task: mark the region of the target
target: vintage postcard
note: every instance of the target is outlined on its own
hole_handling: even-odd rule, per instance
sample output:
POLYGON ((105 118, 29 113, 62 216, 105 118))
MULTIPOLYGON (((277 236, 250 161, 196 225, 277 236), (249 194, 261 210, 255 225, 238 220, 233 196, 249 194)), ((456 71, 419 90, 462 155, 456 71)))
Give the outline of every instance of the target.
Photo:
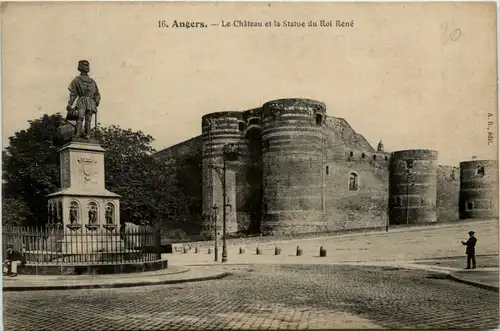
POLYGON ((494 2, 417 3, 127 2, 6 2, 1 3, 1 54, 3 326, 5 330, 53 330, 394 329, 497 328, 499 324, 497 7, 494 2))

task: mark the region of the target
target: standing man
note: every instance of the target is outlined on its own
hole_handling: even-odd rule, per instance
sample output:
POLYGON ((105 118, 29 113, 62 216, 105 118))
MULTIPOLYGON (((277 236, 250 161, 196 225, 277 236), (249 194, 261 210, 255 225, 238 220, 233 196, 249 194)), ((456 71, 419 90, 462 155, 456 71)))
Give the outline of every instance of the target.
POLYGON ((474 231, 469 231, 469 238, 466 242, 462 241, 462 244, 466 246, 467 264, 466 270, 467 269, 471 269, 471 260, 472 262, 472 269, 476 269, 475 248, 476 242, 477 244, 477 239, 474 235, 474 231))
POLYGON ((86 60, 81 60, 78 64, 78 70, 80 71, 80 75, 74 78, 68 87, 70 94, 68 105, 66 108, 68 112, 76 110, 78 113, 78 118, 76 122, 75 133, 75 137, 82 137, 89 139, 92 117, 92 115, 96 114, 101 98, 98 87, 95 81, 88 76, 90 69, 89 62, 86 60), (85 120, 85 128, 83 131, 83 123, 85 120), (76 106, 73 108, 75 102, 76 100, 76 106))

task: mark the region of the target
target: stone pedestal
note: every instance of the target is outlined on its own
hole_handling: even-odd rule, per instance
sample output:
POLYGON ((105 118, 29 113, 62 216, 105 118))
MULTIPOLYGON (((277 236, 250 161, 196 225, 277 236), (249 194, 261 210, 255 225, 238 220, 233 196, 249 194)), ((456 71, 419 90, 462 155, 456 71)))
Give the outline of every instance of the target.
POLYGON ((107 251, 115 251, 123 248, 123 243, 119 236, 120 212, 119 195, 105 189, 104 150, 97 141, 87 140, 74 140, 60 149, 61 190, 52 194, 48 195, 49 224, 62 227, 57 238, 52 237, 53 241, 60 242, 60 251, 64 254, 84 254, 107 251))

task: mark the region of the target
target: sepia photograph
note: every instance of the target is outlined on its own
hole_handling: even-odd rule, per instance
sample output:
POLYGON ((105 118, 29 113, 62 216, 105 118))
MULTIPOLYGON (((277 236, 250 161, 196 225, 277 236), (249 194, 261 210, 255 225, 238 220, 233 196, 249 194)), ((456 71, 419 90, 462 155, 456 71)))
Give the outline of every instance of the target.
POLYGON ((3 330, 147 330, 486 329, 499 328, 499 219, 497 6, 495 2, 64 2, 1 2, 2 262, 3 330))

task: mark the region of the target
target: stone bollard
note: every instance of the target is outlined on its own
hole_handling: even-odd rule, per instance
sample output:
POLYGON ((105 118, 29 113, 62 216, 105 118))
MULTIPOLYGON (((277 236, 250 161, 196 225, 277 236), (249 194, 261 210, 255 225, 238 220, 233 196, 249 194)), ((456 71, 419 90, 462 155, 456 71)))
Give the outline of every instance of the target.
POLYGON ((303 251, 302 250, 300 247, 301 246, 297 246, 296 252, 296 256, 302 256, 303 251))
POLYGON ((275 255, 280 255, 281 253, 281 248, 277 246, 275 248, 275 255))
POLYGON ((245 253, 245 249, 242 247, 240 247, 239 250, 239 254, 244 254, 245 253))
POLYGON ((262 253, 261 249, 258 247, 256 249, 256 255, 261 255, 262 253))
POLYGON ((320 248, 320 257, 326 257, 327 255, 326 249, 322 248, 324 247, 322 245, 320 248))
POLYGON ((199 253, 199 248, 197 245, 195 248, 195 254, 199 253))
POLYGON ((212 253, 211 248, 212 247, 208 247, 208 254, 211 254, 212 253))

